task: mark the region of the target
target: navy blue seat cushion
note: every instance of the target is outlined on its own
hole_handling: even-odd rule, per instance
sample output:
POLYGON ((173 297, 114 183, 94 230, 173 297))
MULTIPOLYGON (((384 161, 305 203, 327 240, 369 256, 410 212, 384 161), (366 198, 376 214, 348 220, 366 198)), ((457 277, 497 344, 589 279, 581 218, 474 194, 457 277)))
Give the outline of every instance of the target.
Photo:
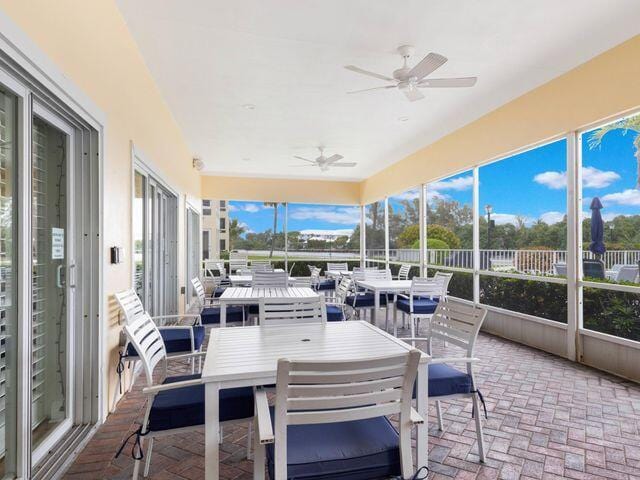
MULTIPOLYGON (((465 394, 473 391, 473 383, 470 375, 463 371, 457 369, 446 364, 430 364, 428 367, 428 397, 434 397, 458 394, 465 394)), ((415 385, 414 387, 414 399, 415 397, 415 385)))
MULTIPOLYGON (((433 299, 417 297, 413 299, 414 313, 419 314, 430 314, 434 313, 439 303, 437 299, 431 300, 433 299)), ((398 298, 396 302, 396 307, 400 310, 406 313, 410 313, 410 304, 409 299, 403 298, 398 298)))
POLYGON ((344 314, 341 305, 326 304, 327 321, 344 321, 344 314))
POLYGON ((253 305, 248 305, 248 313, 252 315, 258 315, 259 313, 259 304, 251 304, 253 305))
MULTIPOLYGON (((172 329, 164 329, 160 328, 160 333, 164 341, 166 351, 170 354, 172 353, 187 352, 191 351, 191 345, 190 332, 188 328, 172 329)), ((194 343, 195 350, 199 350, 205 338, 205 327, 197 325, 190 327, 193 329, 194 343)), ((127 349, 126 356, 136 357, 138 356, 137 352, 132 344, 129 344, 127 349)))
MULTIPOLYGON (((287 426, 287 479, 321 480, 369 480, 396 476, 401 474, 399 446, 399 435, 386 417, 379 417, 370 419, 326 424, 294 425, 287 426)), ((274 479, 274 444, 268 444, 266 447, 269 478, 274 479)))
POLYGON ((316 286, 316 290, 322 291, 331 290, 335 290, 335 280, 329 279, 325 279, 327 280, 321 280, 316 286))
MULTIPOLYGON (((220 307, 207 307, 202 310, 201 315, 201 320, 204 325, 216 324, 220 324, 220 307)), ((242 322, 243 318, 243 306, 227 306, 226 311, 226 322, 242 322)))
POLYGON ((213 292, 213 297, 215 298, 220 297, 227 287, 217 287, 213 292))
MULTIPOLYGON (((203 425, 204 421, 205 393, 203 384, 185 387, 159 392, 154 398, 150 412, 148 429, 152 431, 159 431, 192 426, 203 425)), ((252 387, 243 387, 221 390, 219 396, 220 400, 219 412, 220 422, 254 417, 254 400, 252 387)), ((172 383, 200 378, 200 374, 169 377, 162 384, 172 383)))
MULTIPOLYGON (((354 306, 357 308, 370 307, 374 307, 375 299, 374 293, 369 292, 355 296, 357 298, 355 305, 354 304, 354 296, 348 296, 346 300, 346 304, 350 306, 354 306)), ((380 294, 380 306, 387 306, 387 296, 384 294, 380 294)))

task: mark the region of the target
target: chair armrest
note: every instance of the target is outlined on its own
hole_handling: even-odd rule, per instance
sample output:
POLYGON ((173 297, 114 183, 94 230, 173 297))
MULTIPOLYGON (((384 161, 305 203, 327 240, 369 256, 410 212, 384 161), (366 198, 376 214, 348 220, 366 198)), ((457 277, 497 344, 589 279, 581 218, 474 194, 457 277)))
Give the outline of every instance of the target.
POLYGON ((410 419, 412 424, 424 424, 424 420, 422 416, 412 407, 411 410, 411 417, 410 419))
POLYGON ((256 389, 255 394, 255 403, 257 422, 257 430, 256 434, 261 445, 262 444, 274 443, 274 435, 271 420, 267 395, 266 391, 262 390, 256 389))
POLYGON ((172 355, 167 357, 167 361, 172 360, 183 360, 185 359, 198 357, 205 356, 207 352, 205 351, 199 351, 195 352, 191 352, 189 353, 176 355, 172 355))
POLYGON ((143 388, 142 392, 147 395, 153 396, 162 391, 170 390, 174 389, 181 388, 198 385, 202 383, 201 379, 193 379, 184 381, 171 383, 152 386, 143 388))
POLYGON ((427 337, 397 337, 399 340, 408 342, 415 341, 429 341, 429 338, 427 337))
POLYGON ((411 298, 408 295, 400 293, 394 294, 399 298, 403 298, 408 300, 411 298))

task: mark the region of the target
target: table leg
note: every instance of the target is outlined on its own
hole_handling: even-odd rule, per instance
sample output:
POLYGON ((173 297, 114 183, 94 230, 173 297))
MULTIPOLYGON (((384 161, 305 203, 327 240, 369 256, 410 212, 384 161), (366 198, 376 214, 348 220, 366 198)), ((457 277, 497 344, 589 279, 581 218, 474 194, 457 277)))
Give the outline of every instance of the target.
POLYGON ((205 383, 205 480, 219 480, 219 394, 220 384, 213 382, 205 383))
POLYGON ((374 308, 371 320, 371 323, 376 326, 377 326, 377 312, 380 307, 380 303, 379 298, 380 298, 378 290, 374 290, 374 308))
POLYGON ((222 328, 226 327, 226 313, 227 307, 226 302, 220 302, 220 327, 222 328))
POLYGON ((416 454, 417 468, 424 466, 428 466, 428 367, 427 363, 421 363, 418 368, 417 378, 416 393, 417 411, 424 420, 424 423, 417 425, 416 440, 416 454))

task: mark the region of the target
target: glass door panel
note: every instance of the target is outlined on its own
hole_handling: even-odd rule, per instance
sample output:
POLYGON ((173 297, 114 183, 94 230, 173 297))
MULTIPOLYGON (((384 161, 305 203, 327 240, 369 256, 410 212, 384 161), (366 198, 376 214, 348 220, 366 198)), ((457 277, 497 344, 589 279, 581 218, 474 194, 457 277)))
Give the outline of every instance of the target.
POLYGON ((16 454, 17 424, 16 405, 18 400, 16 387, 17 383, 16 363, 17 355, 17 227, 17 199, 16 178, 18 152, 17 109, 18 105, 17 98, 0 88, 0 458, 0 478, 14 478, 16 471, 16 454))
POLYGON ((138 172, 135 172, 134 183, 133 216, 133 236, 134 268, 134 288, 140 299, 146 304, 145 289, 145 274, 146 266, 145 241, 144 234, 145 228, 145 202, 146 178, 138 172))
MULTIPOLYGON (((69 324, 68 320, 72 302, 70 298, 70 251, 66 245, 73 237, 70 231, 67 208, 69 204, 68 173, 72 144, 71 131, 65 131, 40 117, 34 115, 32 125, 32 365, 31 406, 32 448, 34 452, 42 445, 56 440, 63 424, 70 423, 70 385, 69 350, 71 343, 69 324)), ((34 461, 38 461, 38 455, 34 455, 34 461)))

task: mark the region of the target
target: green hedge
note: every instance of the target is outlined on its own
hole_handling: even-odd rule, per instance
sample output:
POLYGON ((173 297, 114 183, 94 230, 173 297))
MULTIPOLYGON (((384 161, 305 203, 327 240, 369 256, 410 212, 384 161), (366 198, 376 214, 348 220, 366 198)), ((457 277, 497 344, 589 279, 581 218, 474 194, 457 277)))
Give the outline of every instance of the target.
POLYGON ((640 295, 632 293, 584 287, 583 296, 583 320, 584 328, 633 340, 640 341, 640 295))

